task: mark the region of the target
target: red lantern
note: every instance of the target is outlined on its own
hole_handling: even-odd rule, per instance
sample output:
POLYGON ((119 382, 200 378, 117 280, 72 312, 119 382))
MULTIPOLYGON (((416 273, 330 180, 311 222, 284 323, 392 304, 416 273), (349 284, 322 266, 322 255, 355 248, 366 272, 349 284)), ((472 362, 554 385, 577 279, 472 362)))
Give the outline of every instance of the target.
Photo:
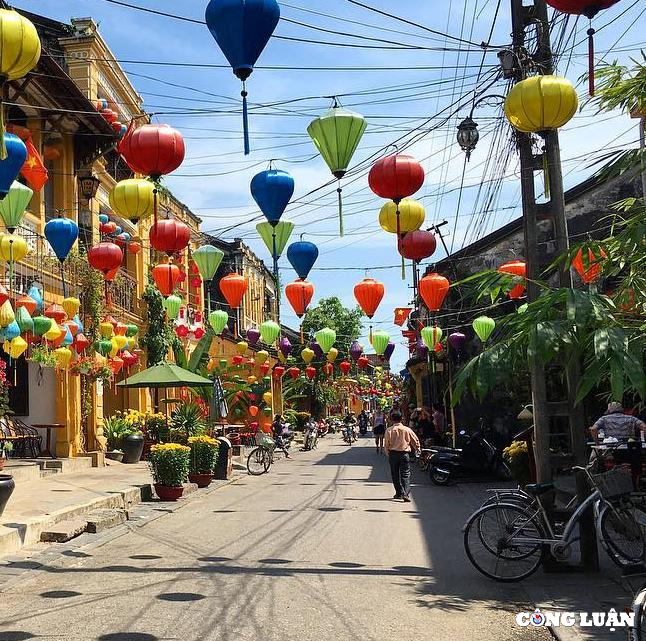
POLYGON ((88 260, 91 266, 95 269, 102 272, 107 281, 107 275, 114 270, 115 275, 123 259, 123 252, 116 244, 109 242, 102 242, 88 249, 88 260))
POLYGON ((343 361, 339 363, 339 367, 343 374, 347 376, 351 369, 351 363, 347 361, 343 361))
POLYGON ((238 355, 236 355, 231 358, 232 365, 240 365, 243 361, 244 360, 242 356, 238 355))
POLYGON ((583 257, 583 248, 580 248, 575 257, 572 261, 572 265, 575 269, 583 281, 587 284, 591 283, 597 280, 601 274, 602 270, 601 263, 607 256, 603 250, 599 249, 598 255, 594 253, 592 249, 587 249, 587 268, 584 264, 583 257))
POLYGON ((105 234, 113 234, 116 230, 117 226, 116 223, 109 221, 111 222, 103 223, 99 226, 99 229, 100 233, 105 234))
POLYGON ((142 248, 140 243, 135 241, 136 242, 129 242, 127 248, 129 252, 130 253, 134 255, 138 254, 141 250, 141 248, 142 248))
POLYGON ((293 380, 297 379, 300 375, 301 371, 298 367, 291 367, 288 371, 289 374, 293 380))
POLYGON ((436 249, 436 240, 435 236, 432 232, 423 230, 418 230, 406 233, 403 237, 398 240, 398 248, 400 255, 407 259, 415 261, 420 261, 432 256, 436 249))
POLYGON ((249 415, 253 417, 257 416, 259 410, 258 406, 252 405, 250 405, 248 409, 249 415))
POLYGON ((248 283, 247 279, 241 275, 234 272, 223 277, 219 282, 220 289, 227 302, 232 309, 235 309, 239 307, 245 294, 248 283))
POLYGON ((354 287, 354 294, 357 301, 364 312, 370 319, 373 317, 385 293, 385 289, 383 284, 371 278, 366 278, 354 287))
POLYGON ((206 331, 201 327, 196 327, 193 332, 194 336, 196 340, 200 340, 206 333, 206 331))
POLYGON ((180 279, 180 270, 177 265, 168 263, 169 264, 157 264, 151 271, 152 276, 158 289, 163 296, 170 296, 173 292, 180 279))
POLYGON ((76 352, 80 354, 82 352, 89 347, 90 343, 89 339, 82 333, 78 333, 74 338, 73 347, 75 348, 76 352))
POLYGON ((151 245, 157 250, 171 255, 180 252, 187 247, 190 240, 190 230, 188 226, 182 222, 174 219, 163 219, 156 222, 151 226, 149 234, 151 245))
POLYGON ((314 292, 314 288, 313 284, 303 279, 298 279, 286 285, 285 290, 286 296, 290 304, 299 318, 301 318, 305 313, 312 299, 314 292))
POLYGON ((547 4, 564 13, 579 15, 584 15, 591 20, 600 10, 604 10, 617 3, 620 0, 546 0, 547 4))
POLYGON ((277 380, 281 379, 284 374, 285 370, 285 368, 278 365, 274 367, 273 372, 273 376, 275 380, 277 380))
MULTIPOLYGON (((37 305, 35 301, 30 297, 25 295, 21 295, 16 301, 16 309, 21 306, 25 306, 31 315, 35 309, 37 305), (30 306, 33 302, 33 309, 30 309, 30 306)), ((10 298, 9 294, 4 286, 0 284, 0 307, 10 298)))
POLYGON ((265 362, 260 366, 260 370, 264 377, 269 371, 270 367, 271 367, 269 363, 265 362))
POLYGON ((118 149, 130 168, 136 173, 151 176, 155 181, 161 176, 172 172, 182 163, 185 153, 184 141, 180 133, 168 125, 145 124, 137 129, 128 131, 120 142, 118 149))
POLYGON ((360 369, 364 369, 368 366, 369 362, 369 359, 365 356, 360 356, 357 360, 357 364, 360 369))
POLYGON ((65 323, 65 326, 69 329, 72 336, 75 337, 78 332, 78 328, 79 328, 78 324, 74 321, 70 320, 65 323))
POLYGON ((308 366, 305 370, 305 374, 309 380, 313 380, 316 376, 317 372, 316 368, 312 366, 308 366))
MULTIPOLYGON (((29 314, 33 316, 35 310, 38 305, 36 301, 29 296, 25 295, 21 295, 16 299, 15 308, 25 307, 29 313, 29 314)), ((0 306, 2 306, 9 298, 8 294, 4 286, 0 285, 0 306)))
POLYGON ((115 378, 124 366, 124 361, 118 356, 109 359, 109 366, 113 373, 115 378))
POLYGON ((118 321, 114 327, 114 331, 115 335, 125 336, 127 331, 127 325, 123 323, 118 321))
POLYGON ((201 278, 198 277, 190 279, 190 283, 191 287, 195 288, 199 288, 202 284, 202 282, 201 278))
POLYGON ((368 178, 370 188, 379 197, 395 201, 397 203, 403 199, 412 195, 420 189, 424 181, 424 169, 417 160, 410 156, 402 154, 394 154, 381 159, 372 166, 368 178))
MULTIPOLYGON (((519 260, 512 261, 509 261, 500 266, 497 271, 501 273, 509 274, 524 279, 526 278, 526 262, 519 260)), ((509 295, 511 299, 518 299, 522 297, 525 291, 525 283, 519 283, 510 290, 509 295)))
POLYGON ((44 312, 44 316, 54 319, 59 326, 63 324, 63 323, 67 317, 67 314, 61 305, 55 304, 50 304, 44 312))
POLYGON ((328 377, 332 375, 333 373, 334 368, 332 363, 328 362, 327 362, 322 366, 323 371, 328 377))
POLYGON ((189 333, 189 329, 187 325, 183 324, 181 325, 177 325, 175 331, 176 331, 176 335, 180 338, 185 338, 187 337, 189 333))
POLYGON ((128 368, 136 364, 139 360, 137 355, 132 353, 128 350, 124 350, 121 355, 121 359, 123 360, 125 366, 128 368))
POLYGON ((423 277, 419 283, 419 292, 427 307, 430 311, 435 312, 439 310, 449 290, 450 284, 447 278, 437 273, 432 273, 423 277))

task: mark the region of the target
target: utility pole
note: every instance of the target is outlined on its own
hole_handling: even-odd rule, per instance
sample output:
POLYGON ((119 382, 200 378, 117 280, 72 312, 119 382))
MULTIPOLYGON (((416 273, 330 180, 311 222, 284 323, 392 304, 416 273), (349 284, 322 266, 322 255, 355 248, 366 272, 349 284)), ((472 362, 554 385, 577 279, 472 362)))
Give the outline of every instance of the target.
MULTIPOLYGON (((543 148, 536 154, 534 143, 537 139, 528 133, 516 132, 521 168, 521 186, 528 283, 527 288, 528 301, 535 301, 540 293, 537 281, 546 265, 542 264, 541 257, 546 255, 546 248, 539 245, 539 223, 547 223, 551 232, 549 241, 553 246, 557 255, 567 252, 569 247, 558 130, 539 132, 543 148), (546 194, 547 202, 536 203, 535 176, 536 171, 546 171, 545 184, 550 186, 546 194)), ((566 384, 562 394, 548 393, 548 373, 543 362, 536 358, 529 358, 529 365, 533 402, 534 433, 537 479, 541 483, 552 479, 551 454, 551 429, 567 424, 574 464, 583 464, 586 459, 585 436, 585 418, 581 407, 575 407, 574 400, 580 372, 579 363, 563 365, 566 384)), ((523 80, 529 67, 541 74, 552 74, 554 69, 546 4, 544 0, 535 0, 525 6, 522 0, 511 0, 513 32, 514 69, 510 76, 517 82, 523 80), (529 53, 525 47, 526 32, 531 26, 536 30, 536 50, 529 53)), ((598 569, 598 563, 592 518, 590 514, 588 528, 581 524, 581 559, 587 569, 598 569)), ((560 288, 572 288, 571 270, 561 269, 558 276, 560 288)), ((584 492, 583 484, 577 481, 577 492, 584 492)))

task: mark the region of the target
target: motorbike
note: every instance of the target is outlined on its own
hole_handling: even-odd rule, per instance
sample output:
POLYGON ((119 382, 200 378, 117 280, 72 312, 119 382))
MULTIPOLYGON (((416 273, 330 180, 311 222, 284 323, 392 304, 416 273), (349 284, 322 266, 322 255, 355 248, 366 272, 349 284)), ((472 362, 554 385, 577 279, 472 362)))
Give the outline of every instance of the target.
POLYGON ((317 427, 317 432, 318 438, 321 438, 327 435, 330 430, 330 427, 328 423, 324 421, 322 421, 317 427))
POLYGON ((357 437, 354 424, 349 424, 344 427, 342 431, 343 437, 344 442, 350 445, 357 440, 357 437))
POLYGON ((318 426, 315 421, 311 421, 307 423, 304 435, 304 451, 308 451, 316 448, 318 439, 318 426))
POLYGON ((434 448, 429 463, 429 473, 430 479, 434 484, 443 486, 447 485, 453 480, 463 478, 492 478, 507 480, 511 478, 510 472, 503 459, 501 451, 492 445, 479 431, 470 436, 463 431, 459 433, 458 443, 463 446, 459 448, 434 448))

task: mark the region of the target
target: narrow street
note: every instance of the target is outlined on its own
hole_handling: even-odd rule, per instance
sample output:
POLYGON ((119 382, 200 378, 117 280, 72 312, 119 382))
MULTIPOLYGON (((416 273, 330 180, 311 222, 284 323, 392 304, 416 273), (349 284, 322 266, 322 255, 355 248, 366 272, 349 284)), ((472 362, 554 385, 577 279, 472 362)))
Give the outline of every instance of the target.
MULTIPOLYGON (((292 461, 281 461, 264 477, 248 477, 190 502, 183 508, 147 524, 123 527, 85 545, 87 538, 53 556, 49 547, 41 570, 29 572, 33 562, 13 563, 25 573, 1 592, 0 641, 17 641, 40 637, 53 641, 261 640, 316 639, 322 641, 399 639, 405 629, 407 638, 503 641, 549 639, 546 629, 520 629, 515 622, 516 613, 531 607, 521 586, 494 584, 472 570, 463 552, 460 528, 466 515, 479 503, 482 487, 473 484, 436 489, 417 473, 412 504, 393 502, 385 458, 375 453, 371 439, 363 439, 349 449, 338 436, 323 439, 315 452, 297 453, 292 461)), ((146 504, 134 511, 139 518, 163 508, 163 504, 146 504)))

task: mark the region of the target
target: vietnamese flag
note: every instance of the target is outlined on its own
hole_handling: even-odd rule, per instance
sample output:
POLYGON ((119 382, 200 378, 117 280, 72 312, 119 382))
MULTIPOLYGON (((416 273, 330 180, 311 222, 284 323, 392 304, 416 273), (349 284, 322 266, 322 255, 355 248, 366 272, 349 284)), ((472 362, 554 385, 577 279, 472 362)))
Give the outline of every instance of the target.
POLYGON ((399 307, 394 310, 395 317, 394 315, 394 323, 399 326, 402 326, 407 319, 411 312, 413 308, 405 308, 399 307))
POLYGON ((43 161, 31 138, 31 133, 29 129, 24 127, 8 124, 7 131, 15 134, 22 139, 27 149, 27 158, 20 171, 20 172, 33 190, 39 192, 49 179, 48 172, 44 165, 43 161))

